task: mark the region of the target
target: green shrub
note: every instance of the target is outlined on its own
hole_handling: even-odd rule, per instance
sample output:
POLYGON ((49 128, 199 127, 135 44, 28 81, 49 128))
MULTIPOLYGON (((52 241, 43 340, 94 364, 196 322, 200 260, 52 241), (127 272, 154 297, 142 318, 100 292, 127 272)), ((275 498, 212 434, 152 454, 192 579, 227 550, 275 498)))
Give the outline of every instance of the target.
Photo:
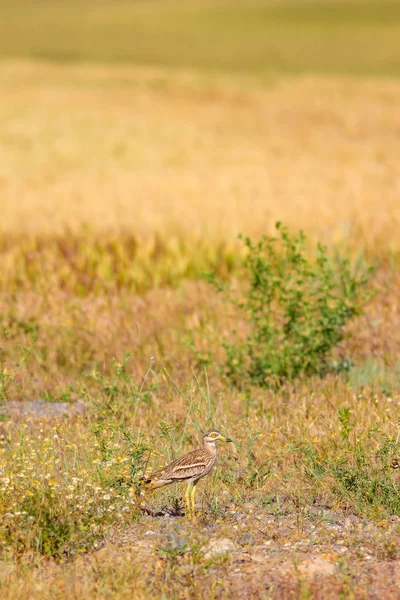
POLYGON ((349 361, 332 363, 332 351, 344 337, 344 327, 350 319, 361 312, 362 303, 368 296, 367 292, 362 293, 371 273, 371 268, 364 267, 353 269, 348 260, 328 258, 326 247, 318 244, 314 256, 306 251, 306 238, 304 234, 292 235, 282 224, 276 223, 277 237, 264 236, 256 245, 246 237, 247 257, 244 264, 247 287, 241 295, 230 287, 220 287, 212 276, 211 281, 222 291, 226 293, 228 301, 238 308, 244 318, 245 326, 233 332, 233 341, 225 342, 226 358, 225 373, 235 385, 255 384, 261 386, 277 386, 303 375, 322 375, 331 369, 345 368, 349 361))
POLYGON ((393 480, 392 472, 389 466, 394 457, 398 456, 399 448, 397 436, 389 436, 381 432, 379 425, 370 429, 368 433, 359 431, 359 435, 351 438, 343 436, 343 411, 339 416, 341 430, 338 435, 333 433, 330 443, 323 449, 317 445, 307 444, 298 444, 299 450, 299 456, 303 454, 302 467, 304 473, 310 482, 317 495, 322 494, 326 502, 334 504, 343 504, 366 516, 377 515, 386 516, 400 513, 400 495, 398 487, 393 480))

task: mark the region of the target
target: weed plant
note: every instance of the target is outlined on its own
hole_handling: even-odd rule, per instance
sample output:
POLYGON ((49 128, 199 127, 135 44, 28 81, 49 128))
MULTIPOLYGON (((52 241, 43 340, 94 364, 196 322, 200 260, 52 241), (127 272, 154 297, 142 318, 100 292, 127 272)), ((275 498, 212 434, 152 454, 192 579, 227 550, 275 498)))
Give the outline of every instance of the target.
MULTIPOLYGON (((303 233, 291 234, 286 227, 277 222, 277 237, 265 236, 256 244, 246 237, 244 241, 247 251, 244 267, 244 279, 247 285, 243 294, 236 292, 230 285, 218 287, 224 292, 229 303, 238 309, 247 324, 247 334, 244 339, 234 335, 234 341, 225 341, 226 361, 225 374, 238 388, 248 384, 264 387, 279 386, 300 376, 324 375, 330 371, 347 367, 348 361, 332 363, 332 352, 344 338, 346 324, 361 312, 362 306, 370 295, 365 290, 371 271, 369 267, 352 268, 349 259, 330 259, 325 247, 318 243, 314 260, 308 257, 306 245, 307 240, 303 233)), ((215 279, 211 276, 211 281, 218 286, 215 279)))

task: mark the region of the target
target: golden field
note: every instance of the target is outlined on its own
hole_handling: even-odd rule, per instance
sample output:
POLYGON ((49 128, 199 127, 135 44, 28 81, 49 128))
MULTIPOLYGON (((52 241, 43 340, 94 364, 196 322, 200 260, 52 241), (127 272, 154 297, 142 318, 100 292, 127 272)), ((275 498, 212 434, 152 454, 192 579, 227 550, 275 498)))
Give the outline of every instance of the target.
POLYGON ((165 72, 154 69, 120 67, 62 66, 19 61, 3 63, 0 73, 1 113, 0 161, 2 220, 1 229, 5 234, 23 231, 30 235, 80 231, 84 225, 97 230, 126 231, 145 238, 154 234, 233 241, 239 233, 257 235, 270 232, 277 219, 306 231, 325 243, 343 243, 358 248, 382 244, 395 248, 398 243, 397 229, 400 221, 398 157, 399 153, 399 83, 394 79, 366 80, 358 77, 272 76, 266 79, 197 74, 191 71, 165 72))

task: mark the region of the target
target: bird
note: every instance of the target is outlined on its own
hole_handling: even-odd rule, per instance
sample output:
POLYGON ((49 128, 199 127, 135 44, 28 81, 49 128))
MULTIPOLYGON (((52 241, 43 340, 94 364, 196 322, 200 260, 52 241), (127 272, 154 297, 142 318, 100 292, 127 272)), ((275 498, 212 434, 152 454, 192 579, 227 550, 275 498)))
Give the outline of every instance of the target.
POLYGON ((187 515, 190 520, 195 520, 195 513, 194 498, 197 484, 199 480, 211 472, 215 465, 217 460, 217 449, 216 445, 218 441, 229 442, 234 441, 224 436, 219 432, 215 430, 209 430, 203 436, 203 447, 182 456, 167 465, 163 468, 149 475, 144 481, 145 490, 152 491, 177 482, 187 482, 187 487, 185 497, 186 501, 187 515))

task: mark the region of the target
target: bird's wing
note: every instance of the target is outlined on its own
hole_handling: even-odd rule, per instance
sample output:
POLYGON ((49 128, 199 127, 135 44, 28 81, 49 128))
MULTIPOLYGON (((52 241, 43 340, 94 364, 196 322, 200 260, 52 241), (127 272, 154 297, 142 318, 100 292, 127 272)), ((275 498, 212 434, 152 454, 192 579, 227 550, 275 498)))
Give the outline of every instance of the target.
POLYGON ((200 476, 203 474, 210 462, 208 455, 202 450, 196 450, 174 461, 162 469, 149 476, 148 481, 161 480, 181 481, 187 479, 195 478, 200 476))
POLYGON ((176 468, 173 473, 170 474, 170 478, 176 481, 182 481, 188 479, 196 478, 201 476, 207 468, 208 464, 207 462, 198 462, 189 466, 183 465, 176 468))

